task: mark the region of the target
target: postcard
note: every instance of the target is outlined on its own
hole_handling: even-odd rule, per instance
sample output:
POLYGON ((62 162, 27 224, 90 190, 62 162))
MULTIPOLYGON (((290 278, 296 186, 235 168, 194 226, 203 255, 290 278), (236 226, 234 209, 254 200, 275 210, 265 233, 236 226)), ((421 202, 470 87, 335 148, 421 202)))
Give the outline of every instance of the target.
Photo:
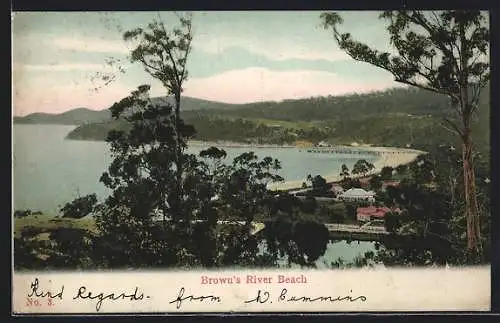
POLYGON ((457 311, 489 311, 491 306, 491 252, 489 84, 489 13, 485 11, 406 11, 363 11, 13 12, 13 108, 12 312, 16 314, 125 314, 294 312, 303 313, 457 311))

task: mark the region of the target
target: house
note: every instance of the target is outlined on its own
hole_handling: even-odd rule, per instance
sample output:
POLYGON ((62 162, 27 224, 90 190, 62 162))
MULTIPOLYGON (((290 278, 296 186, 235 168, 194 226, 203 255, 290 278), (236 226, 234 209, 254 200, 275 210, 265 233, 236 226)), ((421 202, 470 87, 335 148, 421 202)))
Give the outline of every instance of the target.
POLYGON ((364 189, 358 188, 351 188, 338 196, 341 200, 352 201, 363 201, 374 202, 375 198, 374 197, 376 193, 372 191, 365 191, 364 189))
POLYGON ((386 207, 382 207, 370 206, 368 207, 358 207, 356 212, 356 216, 357 220, 361 222, 365 222, 375 220, 379 220, 383 219, 388 212, 396 212, 400 213, 402 211, 398 208, 394 209, 391 209, 386 207))

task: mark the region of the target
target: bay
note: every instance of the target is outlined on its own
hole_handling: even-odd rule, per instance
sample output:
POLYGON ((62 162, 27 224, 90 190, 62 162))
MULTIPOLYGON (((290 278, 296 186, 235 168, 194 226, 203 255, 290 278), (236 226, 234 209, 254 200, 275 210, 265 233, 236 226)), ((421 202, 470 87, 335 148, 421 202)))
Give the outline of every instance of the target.
MULTIPOLYGON (((66 140, 65 137, 75 126, 51 125, 23 125, 15 124, 13 128, 13 199, 14 210, 32 209, 48 214, 56 215, 61 206, 77 197, 95 192, 100 200, 104 198, 111 192, 98 180, 112 160, 107 142, 66 140)), ((227 162, 243 152, 254 151, 260 158, 268 156, 281 160, 282 169, 279 174, 287 180, 305 180, 308 174, 315 175, 325 175, 340 172, 341 165, 345 164, 351 169, 355 162, 361 158, 374 162, 374 155, 352 154, 316 154, 297 148, 222 147, 228 153, 227 162)), ((323 267, 325 262, 334 261, 340 257, 347 261, 351 261, 357 255, 373 249, 373 242, 361 242, 331 241, 324 255, 318 261, 318 266, 323 267)), ((188 150, 192 153, 198 153, 209 146, 191 145, 188 150)))

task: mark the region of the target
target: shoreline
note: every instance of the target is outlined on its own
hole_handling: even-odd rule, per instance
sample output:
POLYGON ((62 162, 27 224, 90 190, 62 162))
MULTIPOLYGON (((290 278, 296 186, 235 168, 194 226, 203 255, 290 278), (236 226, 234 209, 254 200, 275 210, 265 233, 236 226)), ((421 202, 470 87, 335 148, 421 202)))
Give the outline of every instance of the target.
POLYGON ((211 147, 213 146, 223 148, 288 148, 286 149, 295 148, 300 148, 299 146, 293 145, 289 145, 267 144, 250 144, 237 142, 225 141, 216 142, 210 141, 192 140, 188 140, 188 148, 190 145, 198 147, 211 147))
MULTIPOLYGON (((378 153, 379 157, 373 164, 375 167, 371 172, 367 174, 368 176, 377 174, 381 172, 382 168, 388 166, 394 168, 400 165, 405 165, 411 163, 419 156, 427 152, 411 149, 388 147, 368 147, 362 149, 378 153)), ((305 177, 304 180, 297 180, 273 183, 268 184, 268 189, 275 191, 284 191, 296 189, 301 189, 304 182, 306 182, 305 177)), ((326 179, 327 183, 336 183, 342 180, 339 169, 336 172, 321 176, 326 179)), ((351 178, 358 178, 363 176, 359 175, 357 176, 351 176, 351 178)), ((309 184, 307 188, 310 188, 309 184)))

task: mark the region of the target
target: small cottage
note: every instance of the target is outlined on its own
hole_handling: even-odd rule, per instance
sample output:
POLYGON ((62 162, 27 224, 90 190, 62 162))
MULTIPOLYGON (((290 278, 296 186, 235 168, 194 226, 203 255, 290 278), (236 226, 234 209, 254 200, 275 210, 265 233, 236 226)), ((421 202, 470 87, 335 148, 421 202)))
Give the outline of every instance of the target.
POLYGON ((338 196, 341 200, 350 201, 363 201, 374 202, 375 200, 375 195, 376 193, 372 191, 365 191, 364 189, 358 188, 351 188, 338 196))

